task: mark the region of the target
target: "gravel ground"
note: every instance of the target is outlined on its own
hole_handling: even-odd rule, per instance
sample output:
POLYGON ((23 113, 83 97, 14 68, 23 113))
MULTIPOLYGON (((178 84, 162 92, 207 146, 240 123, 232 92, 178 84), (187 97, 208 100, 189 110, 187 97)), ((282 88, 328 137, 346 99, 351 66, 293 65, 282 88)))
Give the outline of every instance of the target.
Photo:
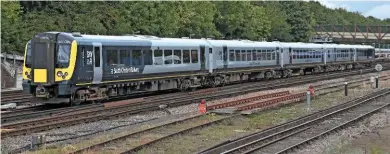
POLYGON ((294 152, 294 154, 302 154, 325 153, 337 153, 336 150, 340 147, 349 143, 355 139, 358 138, 362 137, 362 134, 372 132, 379 128, 383 128, 385 126, 389 127, 389 123, 388 123, 390 116, 390 108, 388 107, 380 112, 375 114, 369 118, 366 119, 362 121, 351 127, 349 127, 338 132, 321 139, 314 142, 306 148, 294 152))
MULTIPOLYGON (((94 134, 98 132, 107 132, 107 130, 120 127, 122 129, 131 129, 135 127, 138 127, 140 122, 148 121, 152 122, 153 119, 165 117, 168 115, 166 112, 160 111, 153 111, 137 115, 126 117, 114 120, 105 120, 68 127, 61 128, 43 132, 38 134, 46 134, 46 141, 51 142, 49 141, 58 140, 90 134, 94 134)), ((2 143, 1 147, 3 152, 9 151, 27 146, 31 143, 31 135, 24 135, 10 138, 6 138, 2 139, 2 143)), ((196 108, 196 104, 187 105, 175 108, 167 109, 174 115, 178 115, 191 112, 191 108, 196 108)), ((77 140, 71 141, 69 142, 65 142, 60 144, 74 144, 78 142, 77 140)))
MULTIPOLYGON (((139 127, 137 123, 157 118, 167 117, 167 113, 163 111, 154 111, 152 112, 148 112, 132 116, 122 118, 114 120, 105 120, 89 123, 83 124, 47 131, 40 133, 41 134, 46 134, 47 138, 45 139, 48 141, 63 139, 71 137, 76 137, 81 135, 85 135, 90 133, 101 132, 118 127, 122 126, 121 128, 126 129, 132 128, 139 127), (129 125, 127 126, 123 126, 124 125, 129 125)), ((338 82, 342 82, 350 80, 351 78, 355 79, 368 78, 376 73, 370 73, 372 74, 361 75, 345 78, 323 81, 313 83, 309 83, 305 85, 297 86, 289 88, 285 88, 265 91, 257 92, 235 97, 206 102, 209 105, 245 98, 270 93, 289 90, 291 92, 303 91, 307 89, 308 85, 311 84, 315 85, 333 83, 338 82)), ((1 146, 2 151, 11 151, 31 144, 31 135, 25 135, 9 138, 5 138, 1 140, 2 145, 1 146)), ((192 114, 198 112, 197 103, 192 104, 168 109, 173 115, 179 115, 187 113, 192 114)), ((66 142, 63 142, 63 144, 73 144, 78 143, 80 139, 73 139, 66 142)), ((390 74, 390 70, 382 73, 382 74, 390 74)), ((167 120, 168 119, 175 119, 168 116, 167 120)), ((118 131, 115 129, 111 131, 118 131)), ((180 116, 176 117, 180 119, 180 116)))
MULTIPOLYGON (((263 111, 258 113, 235 119, 230 122, 219 124, 171 138, 155 144, 147 148, 140 150, 139 153, 170 153, 168 154, 194 153, 198 152, 208 147, 242 136, 246 134, 255 132, 287 121, 304 115, 308 113, 306 109, 306 104, 301 102, 289 105, 284 107, 263 111)), ((320 96, 313 100, 310 112, 314 112, 334 105, 339 104, 358 97, 377 91, 379 89, 363 88, 365 87, 350 89, 351 94, 345 98, 343 92, 336 92, 320 96)))
MULTIPOLYGON (((306 148, 294 152, 294 154, 301 154, 324 153, 340 153, 338 151, 355 140, 359 138, 362 138, 364 134, 376 132, 379 128, 390 128, 389 120, 390 118, 390 107, 385 108, 385 109, 358 123, 353 126, 349 127, 338 132, 316 141, 306 148)), ((390 80, 380 82, 380 87, 390 87, 390 80)), ((368 151, 356 151, 352 148, 353 153, 365 153, 368 151)))

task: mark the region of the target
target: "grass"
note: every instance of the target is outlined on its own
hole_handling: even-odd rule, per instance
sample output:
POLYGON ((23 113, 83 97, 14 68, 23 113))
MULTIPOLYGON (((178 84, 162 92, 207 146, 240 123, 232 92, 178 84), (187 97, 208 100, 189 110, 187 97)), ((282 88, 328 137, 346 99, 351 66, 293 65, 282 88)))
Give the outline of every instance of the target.
POLYGON ((179 124, 165 126, 157 129, 128 138, 124 141, 120 141, 119 143, 115 143, 115 145, 107 146, 104 148, 99 150, 99 152, 106 153, 118 153, 118 151, 123 151, 128 150, 135 147, 157 139, 178 131, 182 130, 196 126, 215 120, 217 120, 223 117, 224 116, 216 115, 205 115, 198 118, 193 119, 183 122, 177 123, 179 124))
POLYGON ((248 131, 248 127, 246 127, 249 123, 248 119, 243 117, 239 117, 241 118, 237 118, 225 121, 217 125, 204 128, 206 129, 196 130, 191 132, 184 135, 179 136, 168 139, 160 142, 160 143, 152 145, 151 147, 142 150, 137 153, 143 154, 146 153, 152 153, 156 154, 160 153, 179 154, 188 153, 192 153, 197 151, 204 147, 207 147, 213 145, 209 143, 216 143, 221 140, 221 136, 236 136, 244 133, 244 131, 248 131), (196 143, 193 142, 196 137, 196 143))
POLYGON ((389 154, 390 152, 387 151, 380 146, 373 144, 369 144, 366 148, 365 146, 361 147, 351 147, 351 145, 347 143, 341 143, 339 144, 334 146, 330 148, 325 150, 325 154, 354 154, 359 153, 378 154, 389 154))

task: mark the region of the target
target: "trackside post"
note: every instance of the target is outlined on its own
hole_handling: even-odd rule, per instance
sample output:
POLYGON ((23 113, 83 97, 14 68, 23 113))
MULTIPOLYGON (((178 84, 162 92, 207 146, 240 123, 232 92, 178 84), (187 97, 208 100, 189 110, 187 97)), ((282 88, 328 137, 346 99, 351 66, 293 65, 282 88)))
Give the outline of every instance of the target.
POLYGON ((310 98, 311 92, 309 91, 307 91, 307 109, 309 112, 310 108, 310 100, 311 102, 310 98))
POLYGON ((37 150, 43 148, 41 147, 45 147, 46 140, 46 136, 43 134, 35 134, 30 137, 32 137, 31 140, 31 146, 30 148, 34 150, 37 150))
POLYGON ((376 85, 375 83, 377 89, 379 86, 379 77, 376 77, 375 79, 376 85))
POLYGON ((206 104, 205 99, 202 99, 200 104, 199 105, 199 111, 202 115, 203 114, 207 112, 207 108, 206 104))

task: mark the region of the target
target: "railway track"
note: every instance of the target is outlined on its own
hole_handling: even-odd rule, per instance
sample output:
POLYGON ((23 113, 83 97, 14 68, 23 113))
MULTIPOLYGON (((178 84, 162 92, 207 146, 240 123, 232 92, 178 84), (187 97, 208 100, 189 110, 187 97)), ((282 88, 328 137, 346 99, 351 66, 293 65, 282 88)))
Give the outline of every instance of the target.
MULTIPOLYGON (((198 102, 202 99, 209 99, 207 100, 230 97, 263 90, 272 89, 307 83, 315 81, 342 77, 354 74, 360 74, 360 70, 355 72, 338 73, 322 76, 315 76, 304 78, 290 78, 290 80, 280 80, 264 83, 253 84, 249 86, 219 90, 215 92, 202 95, 190 95, 190 94, 167 98, 155 97, 155 99, 144 99, 143 101, 132 103, 127 103, 127 105, 120 105, 112 107, 97 107, 95 106, 84 110, 80 108, 78 111, 72 112, 58 110, 57 112, 63 112, 61 113, 53 114, 49 117, 45 117, 41 118, 4 124, 2 125, 2 129, 8 130, 3 132, 2 133, 2 138, 44 131, 57 128, 106 119, 111 119, 152 110, 158 110, 160 105, 164 104, 171 107, 198 102)), ((47 111, 42 113, 31 113, 31 115, 45 114, 49 114, 47 111)), ((363 72, 370 72, 368 69, 363 72)), ((30 115, 28 113, 25 117, 30 115)))
MULTIPOLYGON (((297 93, 293 94, 288 91, 280 91, 282 92, 277 92, 263 95, 250 97, 245 99, 236 100, 222 103, 211 105, 207 107, 207 110, 211 110, 211 112, 221 112, 217 110, 222 110, 226 109, 229 111, 221 111, 224 113, 234 113, 239 112, 242 114, 250 114, 253 112, 257 112, 261 110, 266 109, 270 107, 275 107, 272 105, 281 105, 280 102, 289 101, 285 103, 299 102, 306 99, 306 92, 297 93)), ((326 94, 330 92, 338 91, 344 88, 345 84, 337 82, 335 83, 329 83, 321 85, 315 85, 317 93, 316 96, 326 94), (334 89, 329 91, 328 89, 334 89)), ((348 84, 350 88, 356 87, 362 85, 360 83, 369 84, 368 79, 359 79, 357 80, 351 80, 348 84)), ((380 79, 381 81, 390 79, 389 76, 382 76, 380 79)))
POLYGON ((16 90, 14 91, 7 91, 1 92, 1 105, 7 104, 10 103, 16 103, 18 105, 27 104, 25 103, 30 103, 30 98, 32 98, 32 96, 30 95, 24 94, 22 90, 16 90))
MULTIPOLYGON (((220 116, 206 122, 203 119, 203 123, 197 124, 197 122, 202 121, 200 118, 205 117, 205 115, 198 115, 183 119, 179 119, 179 120, 160 125, 155 126, 150 128, 135 132, 131 133, 118 137, 83 148, 76 151, 72 152, 72 154, 78 154, 83 153, 89 151, 93 151, 108 152, 114 148, 117 152, 122 150, 121 154, 136 153, 140 150, 153 144, 169 138, 175 136, 183 134, 215 124, 216 124, 225 120, 231 119, 236 117, 241 114, 234 113, 229 115, 220 116), (145 143, 140 143, 145 136, 150 140, 145 143), (189 125, 189 123, 193 123, 193 125, 189 125)), ((270 98, 278 99, 281 96, 289 94, 287 91, 282 91, 258 96, 247 99, 243 99, 235 101, 229 103, 235 103, 239 101, 248 103, 254 100, 258 100, 270 98)), ((320 90, 338 87, 334 85, 330 85, 320 90)), ((272 104, 267 103, 263 103, 263 106, 269 106, 272 104)), ((366 80, 355 81, 360 82, 366 80)), ((329 91, 325 93, 329 93, 333 91, 329 91)), ((294 98, 289 98, 290 101, 294 98)), ((280 101, 287 101, 285 99, 280 101)))
POLYGON ((75 106, 62 108, 62 107, 57 108, 53 109, 46 109, 46 105, 35 106, 27 108, 23 108, 15 110, 11 112, 8 112, 2 113, 2 117, 1 122, 3 125, 18 121, 23 121, 31 119, 43 117, 47 116, 48 117, 62 114, 66 113, 68 114, 73 112, 80 111, 92 108, 102 108, 105 106, 102 104, 89 104, 87 105, 75 106))
POLYGON ((206 114, 197 114, 192 116, 172 121, 152 127, 138 131, 134 132, 102 142, 71 152, 73 154, 80 154, 89 151, 96 151, 96 150, 100 151, 111 150, 105 147, 115 146, 116 147, 123 147, 122 153, 132 153, 152 144, 165 139, 188 132, 205 127, 222 122, 223 121, 234 117, 236 115, 220 116, 216 116, 211 118, 206 114), (152 140, 145 143, 136 142, 140 140, 146 136, 156 136, 152 140), (135 141, 134 144, 127 144, 121 141, 126 141, 128 142, 135 141), (127 146, 119 146, 125 144, 127 146))
POLYGON ((201 154, 211 154, 222 153, 224 154, 241 153, 245 154, 250 153, 287 153, 325 135, 349 125, 389 105, 387 101, 383 101, 375 102, 376 99, 383 97, 389 96, 390 92, 390 89, 385 89, 362 97, 310 114, 288 122, 264 130, 250 135, 226 142, 201 152, 201 154))
MULTIPOLYGON (((24 147, 20 149, 16 149, 16 151, 20 151, 16 153, 18 153, 22 151, 28 150, 30 148, 26 147, 24 147)), ((141 147, 133 149, 133 150, 142 149, 142 147, 148 146, 146 145, 141 145, 141 147)), ((51 140, 53 141, 49 141, 46 143, 53 143, 58 141, 55 140, 51 140)), ((192 129, 198 129, 196 128, 190 128, 186 131, 194 130, 192 129)), ((361 81, 366 81, 363 79, 361 80, 356 80, 356 82, 361 81)), ((75 137, 71 137, 71 139, 76 138, 78 138, 78 136, 73 136, 75 137)), ((57 140, 59 141, 68 140, 66 139, 59 139, 61 140, 57 140)), ((163 140, 166 138, 160 138, 162 139, 157 139, 159 140, 163 140)), ((158 142, 156 141, 155 141, 151 143, 147 143, 149 144, 153 144, 154 142, 158 142)), ((329 86, 329 85, 327 86, 331 88, 333 86, 329 86)), ((153 97, 156 98, 162 98, 160 97, 153 97)), ((187 132, 185 131, 181 132, 183 133, 187 132)), ((172 135, 174 136, 175 134, 170 135, 172 136, 172 135)), ((201 128, 203 127, 199 127, 197 128, 201 128)), ((179 134, 181 134, 180 131, 179 134)), ((190 95, 192 94, 187 94, 190 95)), ((73 113, 68 113, 71 114, 73 113)), ((171 136, 166 136, 169 137, 171 136)), ((352 85, 351 87, 353 87, 352 85)), ((96 133, 95 131, 94 133, 96 133)), ((85 136, 84 134, 83 136, 85 136)), ((80 137, 82 137, 81 135, 80 137)))

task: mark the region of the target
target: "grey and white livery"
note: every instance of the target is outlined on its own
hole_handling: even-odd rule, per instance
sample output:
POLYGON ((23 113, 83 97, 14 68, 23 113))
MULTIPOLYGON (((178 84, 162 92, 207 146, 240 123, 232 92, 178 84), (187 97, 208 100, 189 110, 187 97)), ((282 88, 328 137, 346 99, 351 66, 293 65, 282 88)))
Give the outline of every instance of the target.
MULTIPOLYGON (((58 88, 57 93, 49 95, 53 97, 70 98, 70 102, 97 101, 120 95, 125 95, 138 92, 167 90, 174 89, 186 90, 198 87, 217 86, 238 82, 263 79, 284 78, 294 75, 304 75, 308 73, 316 73, 370 67, 375 60, 375 51, 372 46, 362 45, 325 44, 278 42, 264 42, 245 40, 223 40, 176 38, 162 38, 151 36, 142 36, 138 35, 126 36, 85 35, 57 32, 58 38, 65 38, 77 45, 74 49, 66 52, 69 55, 67 59, 70 67, 74 64, 74 68, 71 77, 60 82, 50 83, 51 87, 43 84, 38 87, 50 88, 58 88), (73 58, 71 54, 77 54, 73 58)), ((37 83, 30 81, 29 86, 33 89, 37 83)), ((29 89, 30 93, 34 94, 36 90, 29 89)), ((39 60, 36 55, 31 61, 39 60)), ((58 71, 52 73, 61 75, 58 71)))

